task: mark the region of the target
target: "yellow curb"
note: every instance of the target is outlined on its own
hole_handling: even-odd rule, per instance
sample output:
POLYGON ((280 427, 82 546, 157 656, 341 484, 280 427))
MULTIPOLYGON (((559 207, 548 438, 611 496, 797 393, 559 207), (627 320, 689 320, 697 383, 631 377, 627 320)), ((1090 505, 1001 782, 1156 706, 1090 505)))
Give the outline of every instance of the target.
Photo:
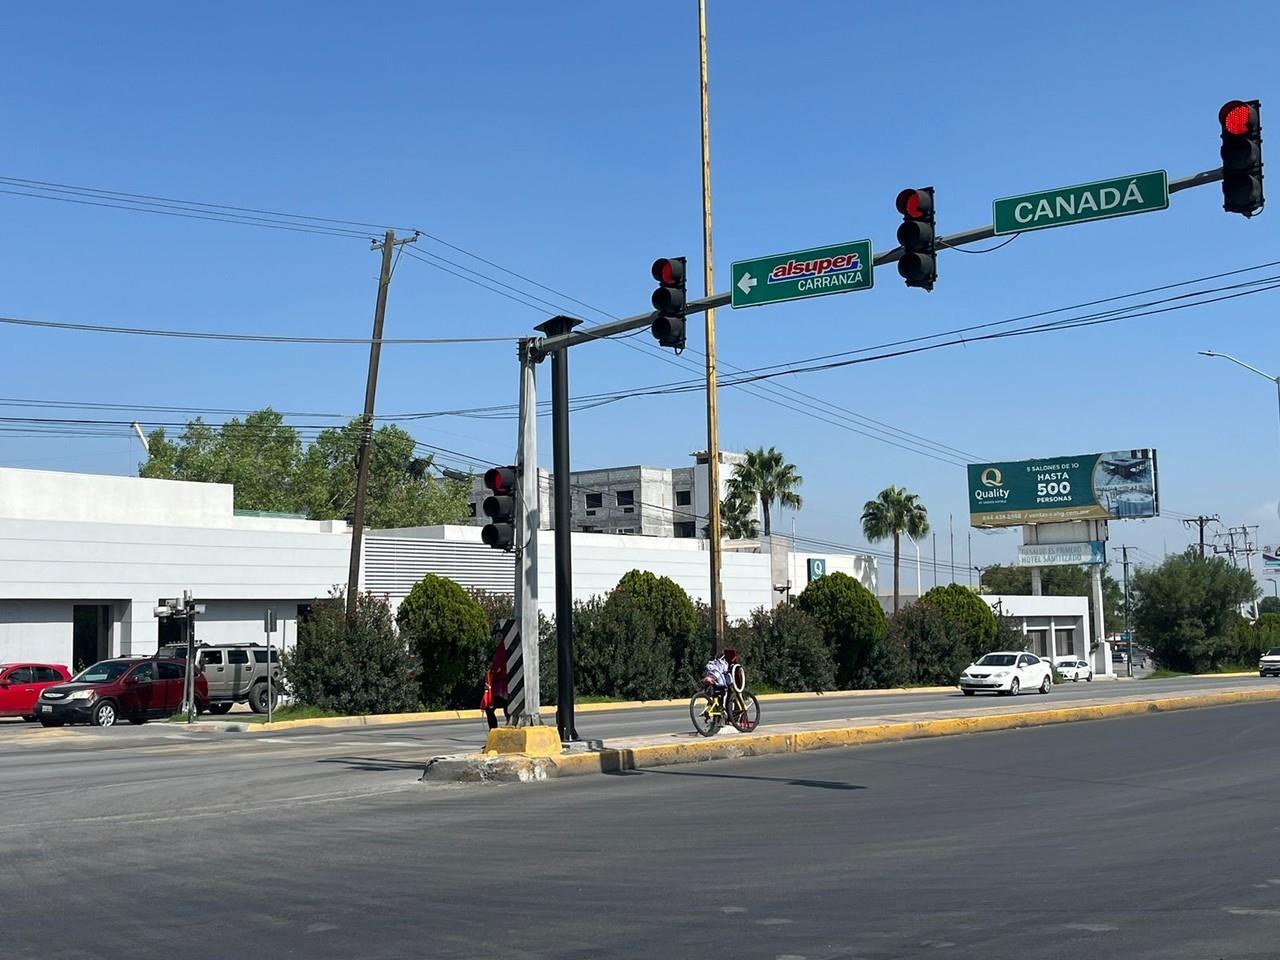
POLYGON ((558 777, 622 771, 710 760, 785 753, 1028 727, 1251 702, 1280 700, 1280 689, 1218 692, 1217 693, 1070 707, 1010 714, 990 714, 750 736, 731 737, 681 743, 647 745, 609 749, 591 753, 563 755, 554 760, 558 777))

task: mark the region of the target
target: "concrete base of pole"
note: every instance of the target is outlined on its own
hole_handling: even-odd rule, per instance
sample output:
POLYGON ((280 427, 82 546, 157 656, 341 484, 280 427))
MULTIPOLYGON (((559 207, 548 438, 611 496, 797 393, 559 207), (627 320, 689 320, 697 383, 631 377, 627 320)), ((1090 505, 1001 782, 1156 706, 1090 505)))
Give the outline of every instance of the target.
POLYGON ((489 731, 484 753, 488 755, 507 754, 518 754, 534 757, 548 757, 560 755, 562 747, 558 731, 549 726, 538 725, 521 727, 500 727, 489 731))

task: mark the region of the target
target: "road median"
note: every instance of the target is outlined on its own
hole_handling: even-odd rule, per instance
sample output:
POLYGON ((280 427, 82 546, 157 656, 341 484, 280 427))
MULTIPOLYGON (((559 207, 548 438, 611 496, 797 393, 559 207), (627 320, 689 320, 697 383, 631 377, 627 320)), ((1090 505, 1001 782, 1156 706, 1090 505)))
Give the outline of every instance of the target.
POLYGON ((437 758, 426 764, 423 782, 532 782, 566 777, 608 773, 704 761, 797 752, 971 733, 989 732, 1080 721, 1109 719, 1159 712, 1280 700, 1280 688, 1240 690, 1222 689, 1187 695, 1137 695, 1122 700, 1092 701, 1064 706, 1011 706, 987 713, 958 710, 941 713, 891 715, 864 722, 845 720, 780 725, 748 734, 728 733, 705 739, 693 733, 618 739, 593 743, 586 749, 548 758, 516 755, 471 754, 437 758))

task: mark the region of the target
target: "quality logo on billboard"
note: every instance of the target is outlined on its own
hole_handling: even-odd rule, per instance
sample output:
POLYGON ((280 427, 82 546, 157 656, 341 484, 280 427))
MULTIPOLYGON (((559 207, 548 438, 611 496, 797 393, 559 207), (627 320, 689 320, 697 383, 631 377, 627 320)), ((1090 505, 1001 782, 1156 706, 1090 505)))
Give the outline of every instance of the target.
POLYGON ((1003 502, 1008 500, 1010 493, 1009 489, 1003 485, 1003 472, 997 467, 992 466, 984 469, 981 473, 979 479, 981 486, 988 489, 975 489, 973 493, 974 499, 979 502, 1003 502))

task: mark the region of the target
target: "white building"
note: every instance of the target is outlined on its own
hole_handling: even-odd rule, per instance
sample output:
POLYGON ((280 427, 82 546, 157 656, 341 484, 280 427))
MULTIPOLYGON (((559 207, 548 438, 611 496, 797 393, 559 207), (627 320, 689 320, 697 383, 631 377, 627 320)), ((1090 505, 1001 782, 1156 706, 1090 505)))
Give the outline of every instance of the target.
MULTIPOLYGON (((235 512, 231 485, 183 482, 0 468, 0 662, 28 659, 76 666, 108 656, 152 653, 167 638, 152 612, 158 600, 190 592, 206 609, 195 621, 198 641, 262 642, 264 612, 274 608, 281 627, 274 642, 293 642, 299 614, 347 579, 351 537, 346 523, 235 512)), ((397 601, 427 572, 448 577, 467 587, 511 593, 514 576, 513 555, 483 546, 477 527, 447 526, 366 532, 362 561, 362 588, 397 601)), ((696 539, 573 533, 575 600, 609 591, 628 570, 640 568, 671 577, 696 600, 709 600, 707 543, 696 539)), ((724 551, 723 582, 727 615, 738 619, 775 602, 788 573, 766 549, 724 551)), ((875 590, 876 566, 871 557, 794 555, 790 575, 802 589, 806 560, 819 559, 826 570, 844 570, 875 590)), ((545 613, 554 611, 553 535, 540 542, 540 601, 545 613)))
POLYGON ((1055 662, 1057 658, 1073 655, 1091 662, 1095 676, 1111 675, 1113 671, 1108 643, 1104 639, 1094 650, 1090 619, 1089 599, 1085 597, 1014 595, 981 595, 982 599, 998 614, 1014 619, 1025 639, 1024 650, 1055 662))

